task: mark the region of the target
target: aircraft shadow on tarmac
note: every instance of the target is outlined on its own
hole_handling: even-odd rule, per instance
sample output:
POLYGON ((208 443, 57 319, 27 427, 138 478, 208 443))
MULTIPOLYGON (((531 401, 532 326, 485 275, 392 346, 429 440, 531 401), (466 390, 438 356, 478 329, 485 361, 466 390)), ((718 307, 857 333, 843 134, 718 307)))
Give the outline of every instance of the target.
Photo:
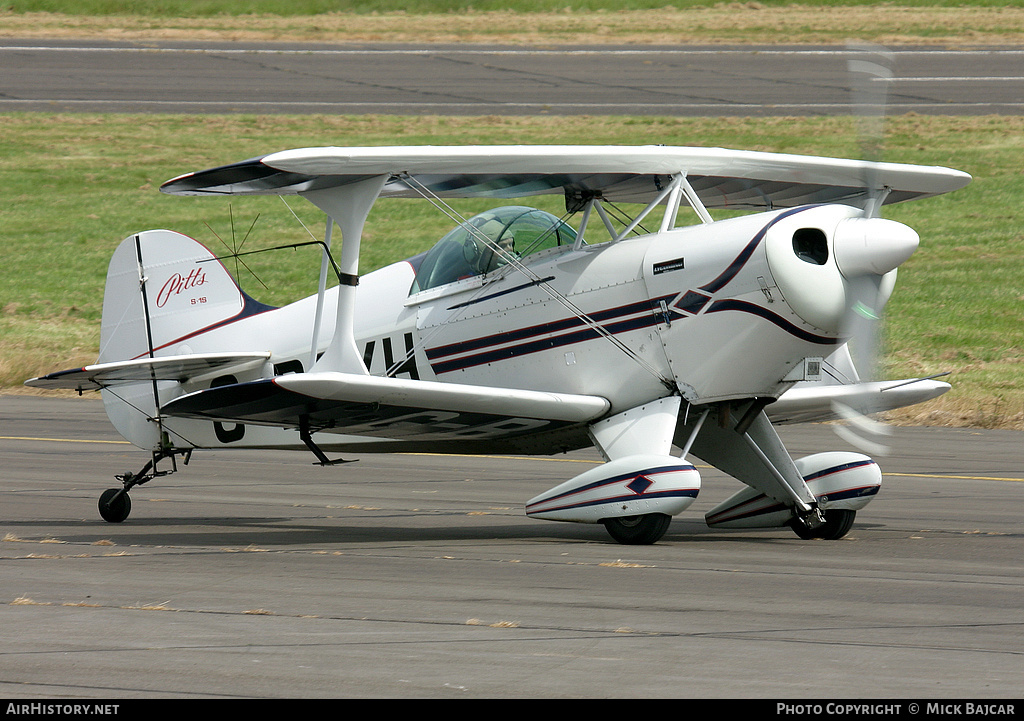
MULTIPOLYGON (((130 521, 115 526, 92 520, 12 522, 7 525, 13 529, 20 525, 37 528, 42 524, 54 524, 75 533, 58 533, 61 540, 68 543, 95 544, 100 539, 111 539, 119 546, 128 545, 147 548, 166 546, 199 548, 208 546, 239 548, 261 547, 272 551, 311 546, 321 550, 337 546, 370 544, 474 542, 581 543, 620 546, 609 537, 600 524, 555 525, 534 523, 525 518, 523 523, 470 524, 460 521, 446 525, 422 525, 425 516, 402 514, 401 522, 385 514, 374 517, 372 524, 363 518, 347 520, 336 517, 315 519, 284 516, 269 517, 157 517, 130 521)), ((787 529, 726 530, 709 528, 699 520, 675 519, 659 545, 699 543, 808 543, 797 538, 787 529)), ((882 528, 882 524, 857 523, 853 529, 882 528)), ((430 514, 429 523, 436 523, 437 514, 430 514)), ((462 511, 440 515, 465 516, 462 511)))

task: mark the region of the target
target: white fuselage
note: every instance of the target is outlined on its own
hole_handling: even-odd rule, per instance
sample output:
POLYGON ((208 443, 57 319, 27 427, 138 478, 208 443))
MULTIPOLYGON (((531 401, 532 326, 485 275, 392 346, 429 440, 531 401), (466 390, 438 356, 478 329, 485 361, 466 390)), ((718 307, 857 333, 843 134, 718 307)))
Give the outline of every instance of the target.
MULTIPOLYGON (((786 253, 793 225, 810 224, 829 234, 832 226, 855 212, 844 206, 811 207, 752 215, 599 244, 556 248, 525 257, 521 268, 510 266, 409 295, 415 275, 414 261, 402 261, 363 276, 358 287, 354 321, 355 341, 370 374, 606 397, 613 414, 676 393, 693 405, 738 399, 776 398, 793 384, 783 379, 806 358, 827 355, 835 346, 836 334, 810 325, 792 310, 779 285, 803 283, 789 268, 784 283, 774 278, 770 254, 786 253)), ((243 376, 203 381, 210 385, 253 380, 283 372, 337 370, 312 361, 332 344, 338 305, 336 288, 323 298, 320 339, 311 339, 318 302, 315 296, 222 325, 166 346, 165 353, 209 353, 227 350, 268 350, 273 354, 265 367, 243 376)), ((208 422, 168 418, 168 426, 193 446, 298 446, 294 431, 256 427, 242 434, 211 434, 208 422)), ((166 386, 165 393, 175 395, 200 388, 166 386)), ((342 440, 335 435, 323 442, 328 447, 342 440)))

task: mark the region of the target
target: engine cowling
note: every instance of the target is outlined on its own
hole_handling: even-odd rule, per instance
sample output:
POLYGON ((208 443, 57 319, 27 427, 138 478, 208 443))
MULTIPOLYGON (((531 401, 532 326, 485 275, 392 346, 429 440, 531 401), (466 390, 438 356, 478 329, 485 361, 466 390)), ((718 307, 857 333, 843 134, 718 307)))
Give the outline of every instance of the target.
POLYGON ((792 310, 807 323, 829 333, 839 333, 848 309, 856 297, 850 286, 851 281, 867 276, 878 277, 878 297, 872 299, 874 312, 879 312, 886 303, 895 283, 897 268, 911 256, 919 244, 918 234, 910 227, 892 220, 861 217, 858 209, 839 205, 813 208, 786 218, 772 226, 766 237, 767 260, 777 286, 792 310))
POLYGON ((610 518, 621 518, 651 514, 676 515, 690 506, 697 497, 700 487, 700 475, 696 468, 677 457, 657 455, 633 455, 611 461, 589 470, 531 499, 526 506, 526 514, 533 518, 584 523, 597 523, 610 518))

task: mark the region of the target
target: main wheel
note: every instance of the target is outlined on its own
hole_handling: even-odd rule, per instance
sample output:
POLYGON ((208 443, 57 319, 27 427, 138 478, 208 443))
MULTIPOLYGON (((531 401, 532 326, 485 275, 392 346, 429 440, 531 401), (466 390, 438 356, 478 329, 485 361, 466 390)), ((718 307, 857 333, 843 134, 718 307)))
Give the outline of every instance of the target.
POLYGON ((667 531, 671 521, 671 516, 659 513, 604 519, 602 522, 613 539, 622 544, 635 545, 649 545, 655 543, 662 538, 667 531))
POLYGON ((101 516, 106 522, 117 523, 124 521, 129 516, 131 509, 131 503, 129 495, 121 489, 112 488, 103 492, 99 498, 98 507, 101 516), (118 492, 122 495, 117 496, 118 492))
POLYGON ((844 509, 833 509, 824 511, 825 523, 815 528, 809 528, 795 519, 790 526, 799 537, 805 540, 819 539, 826 540, 838 540, 847 534, 852 526, 857 511, 844 509))

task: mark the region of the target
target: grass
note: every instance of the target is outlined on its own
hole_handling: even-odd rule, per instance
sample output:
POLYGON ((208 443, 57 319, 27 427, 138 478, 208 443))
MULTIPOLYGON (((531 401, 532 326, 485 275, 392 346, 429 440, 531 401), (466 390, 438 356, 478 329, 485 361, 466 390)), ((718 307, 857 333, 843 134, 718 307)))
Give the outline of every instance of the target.
MULTIPOLYGON (((710 8, 724 5, 719 0, 554 0, 75 0, 6 0, 4 8, 15 13, 42 12, 97 16, 124 15, 169 17, 206 17, 220 15, 256 15, 267 14, 288 17, 316 15, 332 13, 365 13, 404 12, 408 14, 450 13, 471 11, 482 12, 511 9, 521 13, 613 10, 618 11, 710 8)), ((798 5, 823 8, 879 5, 878 0, 761 0, 755 2, 734 4, 749 8, 777 8, 798 5)), ((911 7, 1016 7, 1016 0, 902 0, 899 5, 911 7)))
POLYGON ((481 42, 520 45, 585 44, 805 44, 844 43, 850 39, 890 45, 903 44, 955 46, 1019 45, 1024 29, 1024 11, 1018 0, 900 0, 894 4, 863 0, 769 0, 733 2, 642 0, 418 0, 356 0, 331 2, 327 0, 202 0, 133 0, 85 0, 73 4, 65 0, 8 0, 0 4, 0 37, 87 37, 140 41, 177 39, 274 41, 460 43, 481 42))
MULTIPOLYGON (((681 118, 502 118, 270 116, 206 116, 11 114, 0 116, 0 173, 5 179, 5 199, 0 214, 6 251, 0 274, 0 387, 15 387, 29 376, 95 361, 106 262, 119 241, 130 233, 153 227, 173 228, 221 249, 246 237, 247 249, 309 238, 292 211, 316 234, 322 234, 320 212, 301 201, 292 201, 290 210, 277 198, 178 198, 158 193, 159 184, 172 176, 285 148, 331 143, 345 145, 578 142, 638 144, 712 145, 849 157, 857 153, 855 126, 849 118, 707 119, 681 118)), ((1024 118, 948 118, 907 115, 890 119, 886 156, 893 161, 948 165, 974 174, 975 182, 956 194, 887 208, 885 216, 910 223, 922 234, 922 249, 904 266, 888 317, 890 348, 887 371, 894 378, 952 370, 955 390, 907 419, 919 423, 1024 428, 1024 252, 1023 180, 1019 173, 1024 118)), ((425 250, 450 227, 450 221, 423 201, 395 200, 379 202, 368 224, 361 269, 365 271, 425 250)), ((317 257, 286 250, 287 260, 258 255, 247 261, 267 288, 242 268, 240 282, 256 298, 278 305, 313 291, 318 267, 317 257)), ((485 203, 466 201, 465 213, 483 208, 485 203)))

